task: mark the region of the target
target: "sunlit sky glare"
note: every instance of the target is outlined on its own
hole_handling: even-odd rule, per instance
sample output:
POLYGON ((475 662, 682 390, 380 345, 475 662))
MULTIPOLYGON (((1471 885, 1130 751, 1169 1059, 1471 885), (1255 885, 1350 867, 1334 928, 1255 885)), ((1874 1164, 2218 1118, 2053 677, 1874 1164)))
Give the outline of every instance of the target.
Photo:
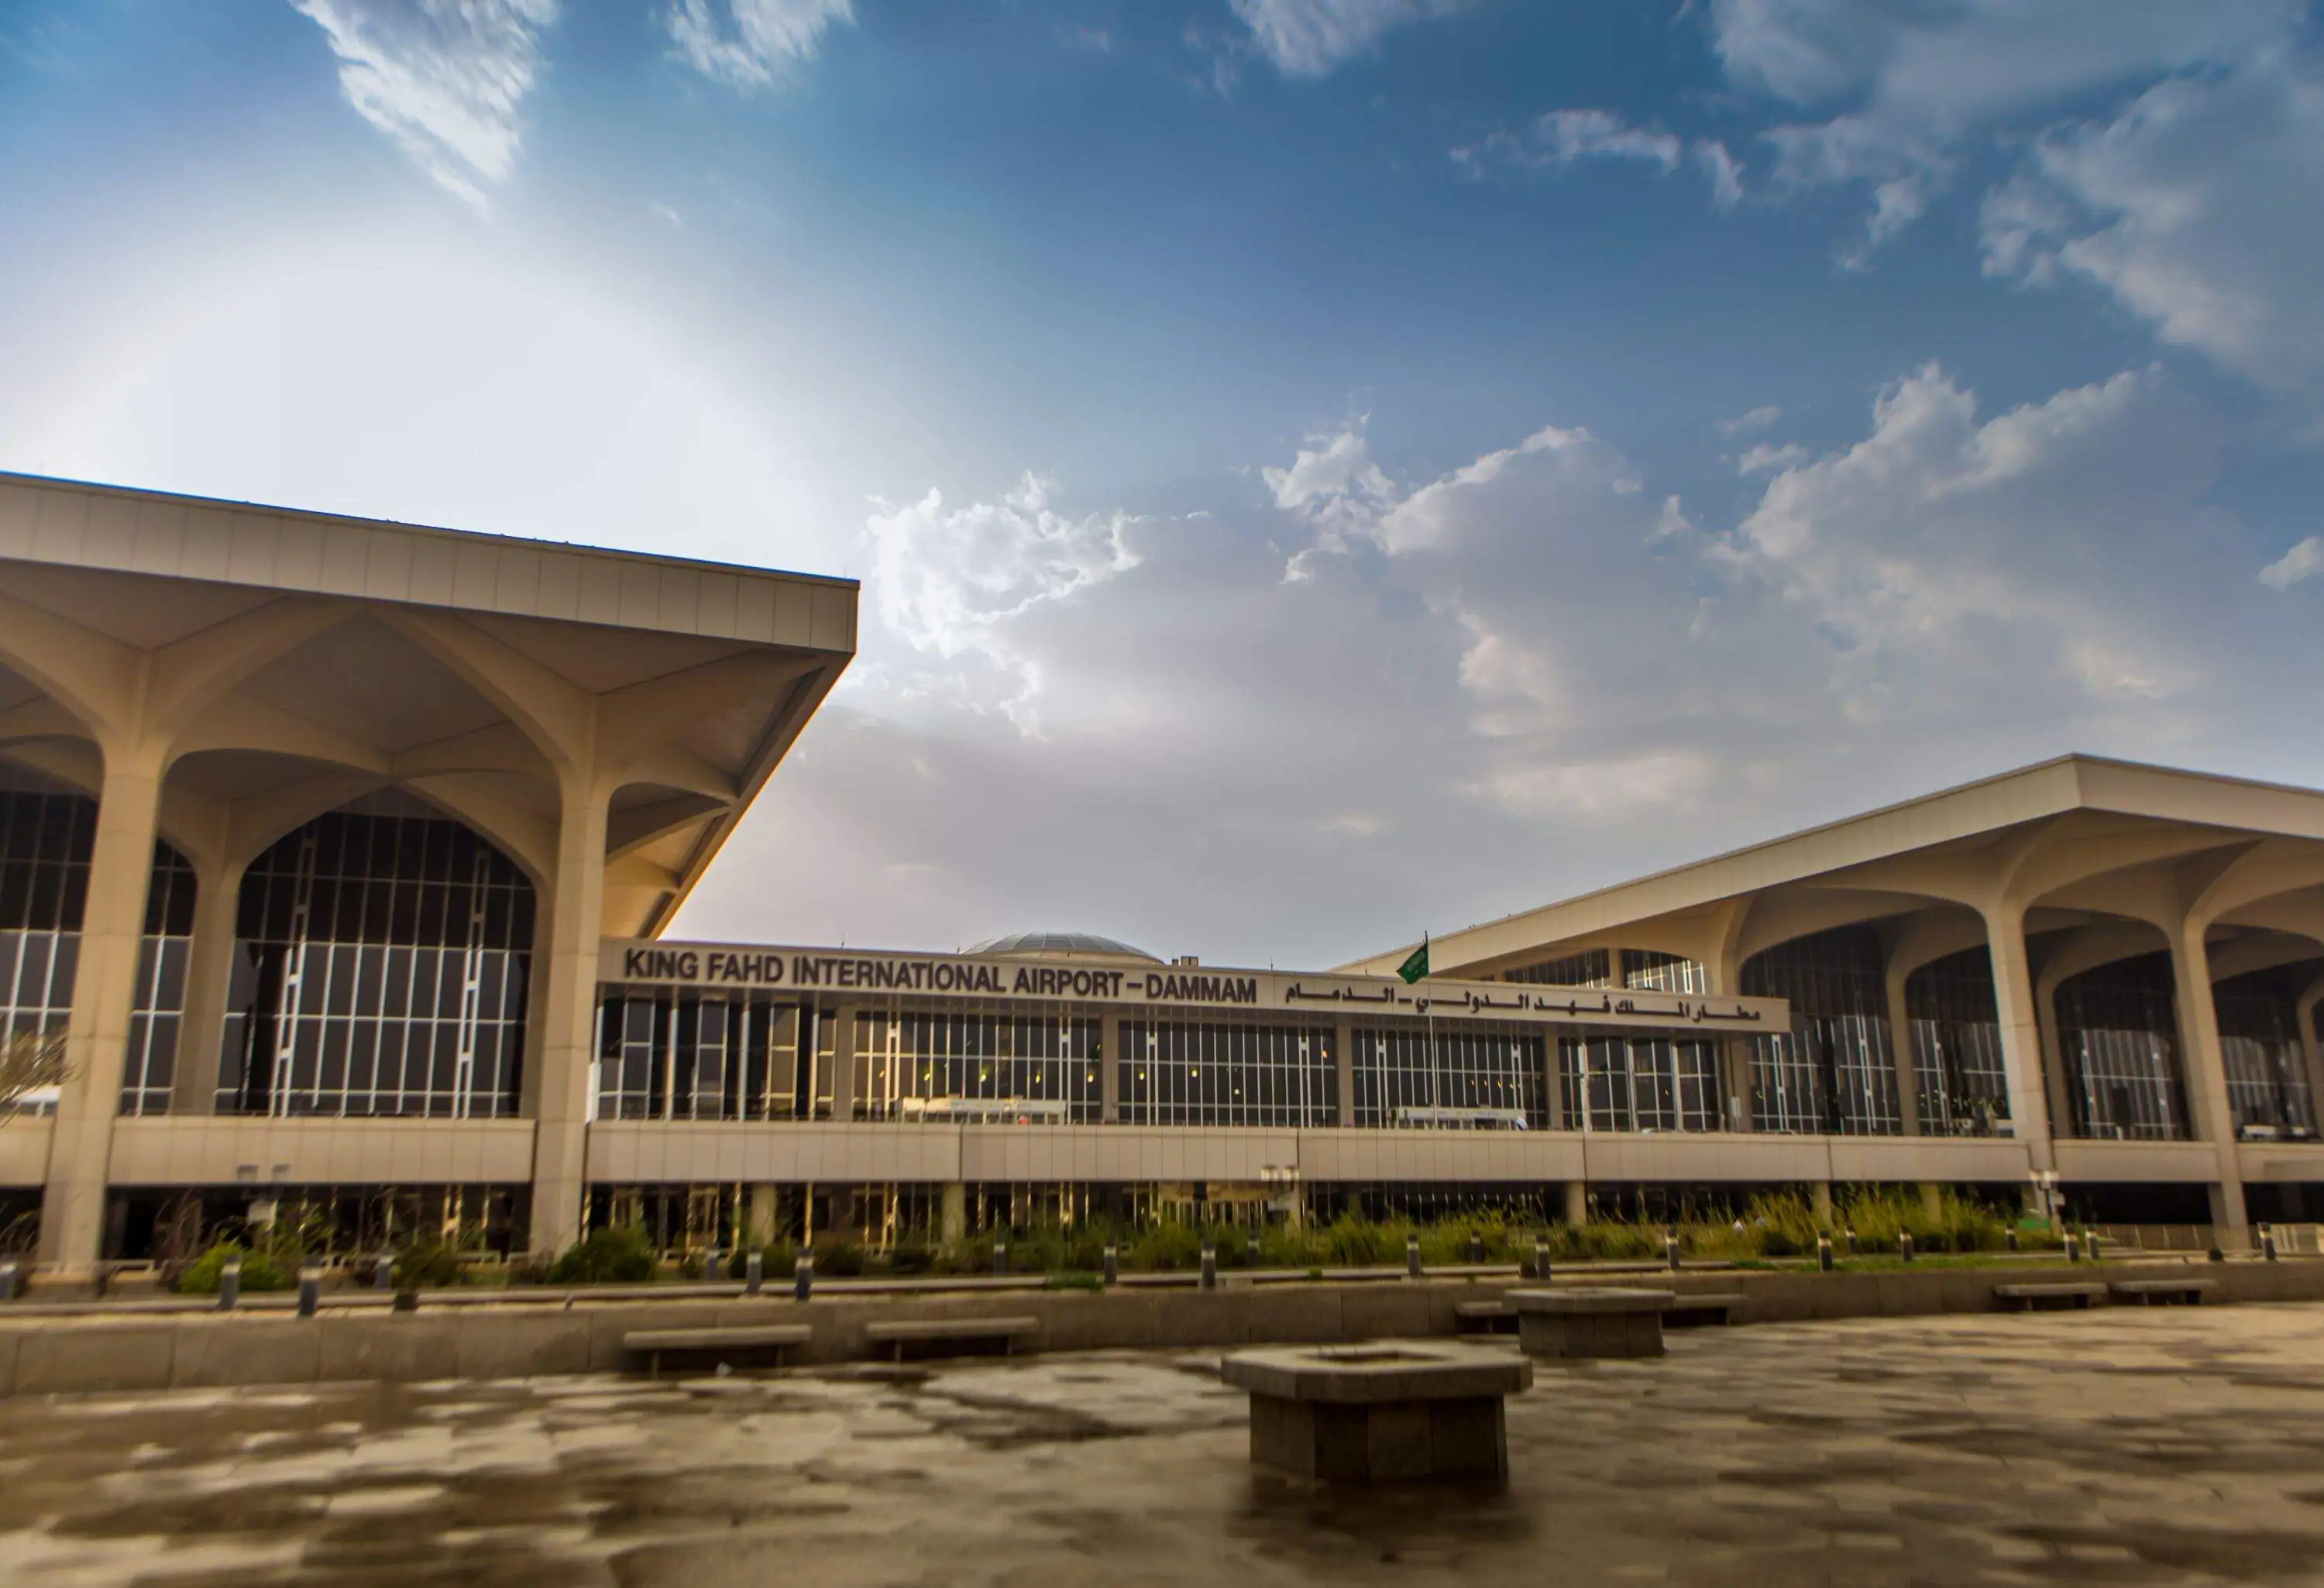
POLYGON ((2291 0, 0 0, 0 468, 861 577, 862 654, 678 922, 686 935, 943 948, 1015 929, 1086 929, 1220 963, 1324 965, 2073 749, 2324 785, 2324 17, 2291 0))

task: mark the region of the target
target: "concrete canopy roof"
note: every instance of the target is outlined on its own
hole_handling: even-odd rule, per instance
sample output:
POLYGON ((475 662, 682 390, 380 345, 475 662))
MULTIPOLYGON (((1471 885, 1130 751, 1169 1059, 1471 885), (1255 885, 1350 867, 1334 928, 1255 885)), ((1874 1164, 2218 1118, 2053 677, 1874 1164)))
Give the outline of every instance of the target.
POLYGON ((47 780, 92 791, 131 739, 155 743, 167 771, 162 832, 200 866, 237 866, 311 815, 396 785, 479 827, 543 883, 553 872, 562 804, 586 783, 606 803, 604 928, 645 937, 661 930, 854 653, 856 582, 10 475, 0 475, 0 756, 47 780))
MULTIPOLYGON (((2029 931, 2044 932, 2120 919, 2169 932, 2194 920, 2215 937, 2241 937, 2249 968, 2324 954, 2324 792, 2072 754, 1433 938, 1432 961, 1439 974, 1476 976, 1604 946, 1674 953, 1729 970, 1758 949, 1832 926, 1916 916, 1929 956, 1982 943, 1985 911, 2022 910, 2029 931)), ((1393 968, 1411 949, 1408 944, 1341 968, 1373 974, 1393 968)))

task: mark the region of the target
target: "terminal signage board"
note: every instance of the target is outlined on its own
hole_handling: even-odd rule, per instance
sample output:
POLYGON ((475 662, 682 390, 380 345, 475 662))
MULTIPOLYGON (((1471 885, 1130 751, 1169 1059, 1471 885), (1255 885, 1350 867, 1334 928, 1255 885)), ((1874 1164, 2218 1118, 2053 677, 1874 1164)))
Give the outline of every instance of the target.
POLYGON ((867 951, 855 949, 609 939, 601 947, 599 978, 602 983, 781 992, 821 1004, 927 1002, 962 1000, 1046 1002, 1195 1013, 1269 1011, 1323 1019, 1418 1020, 1435 1017, 1745 1034, 1788 1029, 1788 1008, 1782 1000, 1696 996, 1428 978, 1408 986, 1397 978, 1176 965, 867 951))

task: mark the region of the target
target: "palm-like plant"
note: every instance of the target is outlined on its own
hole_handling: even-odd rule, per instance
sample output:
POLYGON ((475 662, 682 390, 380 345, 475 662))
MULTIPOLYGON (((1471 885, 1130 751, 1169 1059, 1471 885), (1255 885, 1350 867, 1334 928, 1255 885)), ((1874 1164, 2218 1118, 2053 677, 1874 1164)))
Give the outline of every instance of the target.
POLYGON ((67 1059, 67 1033, 62 1028, 46 1031, 21 1031, 10 1034, 0 1046, 0 1126, 14 1115, 20 1103, 32 1094, 60 1085, 71 1073, 67 1059))

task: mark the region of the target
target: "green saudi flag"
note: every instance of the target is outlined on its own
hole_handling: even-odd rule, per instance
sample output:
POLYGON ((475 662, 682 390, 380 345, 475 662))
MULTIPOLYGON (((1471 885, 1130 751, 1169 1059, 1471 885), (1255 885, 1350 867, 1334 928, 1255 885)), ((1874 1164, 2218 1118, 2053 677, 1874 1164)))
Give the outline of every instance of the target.
POLYGON ((1397 973, 1408 985, 1430 975, 1430 951, 1428 939, 1425 936, 1423 943, 1397 967, 1397 973))

